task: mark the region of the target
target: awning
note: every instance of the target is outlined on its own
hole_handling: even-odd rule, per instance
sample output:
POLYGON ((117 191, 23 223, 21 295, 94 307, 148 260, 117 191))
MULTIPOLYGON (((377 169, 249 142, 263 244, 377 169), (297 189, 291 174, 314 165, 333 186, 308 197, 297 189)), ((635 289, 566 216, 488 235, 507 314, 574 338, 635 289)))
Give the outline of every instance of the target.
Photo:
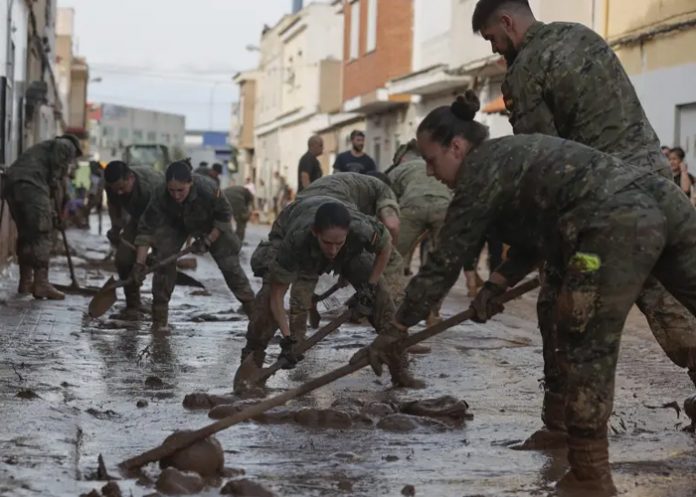
POLYGON ((485 105, 481 112, 488 114, 505 113, 508 111, 507 110, 503 96, 501 96, 485 105))

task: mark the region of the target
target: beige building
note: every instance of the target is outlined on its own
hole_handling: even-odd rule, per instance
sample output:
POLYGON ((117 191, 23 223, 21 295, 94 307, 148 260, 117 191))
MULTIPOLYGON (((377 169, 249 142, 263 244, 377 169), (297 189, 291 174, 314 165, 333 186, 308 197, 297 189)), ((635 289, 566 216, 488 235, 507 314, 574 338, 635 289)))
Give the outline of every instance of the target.
MULTIPOLYGON (((286 15, 274 26, 262 34, 260 45, 260 64, 253 73, 242 73, 237 80, 242 92, 255 93, 254 118, 244 117, 241 122, 242 135, 249 130, 245 125, 254 122, 254 147, 249 147, 248 134, 243 137, 247 146, 239 147, 254 151, 247 155, 256 185, 258 196, 266 199, 266 205, 271 205, 278 186, 273 174, 278 173, 285 178, 294 191, 297 187, 297 163, 306 150, 307 139, 314 133, 330 125, 328 111, 339 105, 340 70, 342 21, 334 5, 322 3, 313 3, 293 14, 286 15)), ((240 104, 240 112, 247 112, 248 106, 240 104)))
POLYGON ((85 154, 89 154, 89 145, 87 129, 87 87, 89 79, 89 70, 85 58, 76 56, 73 52, 74 38, 74 25, 75 11, 71 8, 58 8, 56 23, 56 66, 58 89, 62 108, 64 109, 65 131, 75 135, 81 139, 85 154))
POLYGON ((669 146, 681 146, 687 153, 687 161, 692 172, 696 166, 696 0, 603 0, 604 6, 602 11, 604 16, 603 34, 617 53, 634 84, 648 116, 663 143, 669 146))

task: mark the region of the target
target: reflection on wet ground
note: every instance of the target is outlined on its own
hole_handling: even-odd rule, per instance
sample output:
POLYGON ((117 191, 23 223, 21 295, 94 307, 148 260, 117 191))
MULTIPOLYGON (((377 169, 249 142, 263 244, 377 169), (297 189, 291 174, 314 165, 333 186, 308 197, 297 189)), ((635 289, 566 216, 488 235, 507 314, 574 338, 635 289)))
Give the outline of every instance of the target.
MULTIPOLYGON (((449 496, 554 495, 553 486, 566 469, 565 454, 520 452, 508 448, 539 427, 541 352, 535 321, 533 296, 525 296, 487 326, 467 322, 430 341, 431 354, 412 356, 412 371, 429 384, 425 391, 390 390, 388 377, 376 378, 368 368, 281 408, 287 418, 278 422, 248 422, 219 433, 227 468, 244 469, 245 477, 283 496, 402 495, 412 484, 416 495, 449 496), (437 420, 421 426, 400 408, 408 401, 448 396, 466 401, 471 418, 453 426, 437 420)), ((187 409, 182 405, 186 395, 195 392, 229 396, 247 324, 211 260, 199 256, 197 270, 188 272, 204 283, 211 296, 201 296, 194 287, 177 287, 171 305, 172 332, 153 334, 147 321, 125 321, 109 314, 96 321, 85 316, 87 297, 71 295, 63 302, 40 302, 15 296, 16 266, 0 282, 0 397, 0 495, 17 496, 49 495, 73 497, 105 484, 93 481, 99 454, 103 454, 109 473, 118 475, 117 462, 160 444, 173 430, 196 429, 210 422, 207 409, 187 409)), ((694 393, 685 373, 670 364, 659 351, 640 318, 629 319, 620 362, 614 415, 611 419, 611 458, 616 482, 622 496, 695 496, 695 436, 681 431, 689 422, 670 409, 654 408, 694 393)), ((341 365, 373 335, 365 326, 347 325, 313 349, 295 370, 279 372, 267 382, 271 396, 341 365)), ((107 264, 98 263, 108 251, 106 243, 93 234, 70 231, 81 283, 99 286, 108 276, 107 264)), ((153 464, 145 470, 152 483, 146 487, 132 479, 118 482, 124 495, 142 496, 153 492, 159 469, 153 464)), ((443 314, 452 314, 468 303, 464 288, 457 286, 445 303, 443 314)), ((244 264, 265 229, 254 225, 244 252, 244 264)), ((52 280, 69 282, 64 261, 58 257, 52 280)), ((219 487, 208 487, 201 495, 219 495, 219 487)), ((268 352, 273 360, 279 349, 275 343, 268 352)), ((351 293, 348 288, 339 295, 344 299, 351 293)))

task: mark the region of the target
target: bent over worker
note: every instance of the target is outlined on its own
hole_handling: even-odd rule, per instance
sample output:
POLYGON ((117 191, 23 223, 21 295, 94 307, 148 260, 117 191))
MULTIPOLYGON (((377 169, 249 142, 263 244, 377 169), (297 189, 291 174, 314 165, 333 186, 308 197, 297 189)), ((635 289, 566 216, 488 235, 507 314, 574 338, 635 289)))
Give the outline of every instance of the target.
MULTIPOLYGON (((253 316, 248 327, 245 346, 242 351, 242 362, 251 354, 257 366, 262 367, 265 357, 265 349, 277 329, 281 330, 281 354, 292 367, 299 359, 294 351, 297 340, 291 335, 290 326, 283 303, 284 296, 289 286, 295 283, 300 275, 317 276, 332 271, 347 280, 357 290, 356 312, 368 318, 380 336, 398 336, 399 332, 392 325, 394 306, 381 278, 391 252, 390 236, 383 224, 330 197, 316 196, 298 200, 287 206, 273 224, 268 240, 260 243, 250 260, 254 274, 263 278, 263 284, 255 299, 253 316)), ((391 358, 388 362, 393 385, 405 387, 423 386, 408 373, 406 356, 402 354, 391 358)), ((236 392, 245 387, 244 383, 235 384, 236 392)))
POLYGON ((235 221, 235 232, 240 241, 243 242, 245 237, 246 226, 251 216, 251 211, 253 210, 254 196, 248 188, 236 184, 225 189, 223 192, 232 209, 232 214, 235 221))
POLYGON ((17 228, 17 250, 20 272, 18 294, 26 294, 31 292, 36 299, 63 300, 64 294, 51 285, 48 279, 50 256, 52 244, 51 237, 54 225, 61 226, 60 213, 56 204, 61 194, 63 183, 68 175, 70 167, 82 153, 77 138, 71 135, 65 135, 55 139, 47 140, 30 147, 8 168, 4 195, 17 228))
MULTIPOLYGON (((194 252, 201 254, 209 251, 220 269, 229 288, 241 303, 245 312, 250 316, 254 294, 239 261, 241 243, 230 227, 231 208, 217 186, 211 179, 192 173, 189 161, 177 161, 169 165, 165 174, 166 183, 155 191, 148 206, 139 221, 135 244, 138 248, 136 261, 132 273, 135 281, 143 282, 148 249, 151 245, 158 259, 163 259, 178 252, 189 236, 196 237, 194 252)), ((164 327, 168 325, 168 304, 176 282, 176 264, 170 264, 155 272, 153 280, 153 326, 164 327)))
MULTIPOLYGON (((669 166, 660 149, 660 142, 646 115, 633 85, 615 52, 600 35, 582 24, 561 22, 543 23, 536 20, 527 0, 479 0, 473 15, 472 28, 491 43, 492 50, 504 56, 509 64, 502 89, 514 134, 542 133, 579 142, 619 158, 631 166, 670 178, 669 166)), ((688 350, 696 346, 692 332, 696 327, 696 320, 655 278, 649 277, 636 302, 658 342, 673 362, 681 367, 687 367, 688 350)), ((552 363, 555 334, 555 309, 561 278, 545 264, 542 269, 544 284, 538 300, 538 308, 546 365, 544 382, 545 392, 542 415, 545 426, 553 430, 557 426, 549 426, 547 412, 564 409, 563 385, 558 366, 552 363)), ((696 370, 691 369, 689 375, 696 385, 696 370)), ((535 440, 529 440, 528 447, 535 448, 535 440)))
MULTIPOLYGON (((544 135, 520 135, 487 141, 487 128, 473 120, 479 102, 473 92, 467 92, 467 99, 461 97, 451 106, 433 110, 418 127, 418 142, 430 173, 456 190, 436 250, 407 287, 405 300, 396 315, 396 326, 404 330, 420 321, 453 285, 462 266, 476 257, 487 232, 493 229, 514 248, 508 260, 499 267, 472 302, 479 321, 486 321, 497 309, 492 301, 546 259, 561 280, 555 313, 558 330, 557 359, 565 379, 567 402, 555 421, 567 429, 570 469, 559 486, 581 487, 598 495, 615 493, 608 462, 607 421, 612 411, 615 372, 623 324, 646 279, 652 274, 695 315, 696 311, 696 212, 683 195, 673 195, 676 187, 671 181, 580 144, 544 135)), ((690 351, 689 360, 696 367, 696 350, 690 351)))
MULTIPOLYGON (((120 280, 126 280, 131 272, 136 259, 136 252, 134 244, 140 219, 148 205, 155 191, 164 187, 164 174, 149 166, 136 166, 130 167, 122 161, 112 161, 107 166, 104 172, 106 187, 108 211, 111 222, 111 228, 107 231, 106 235, 111 244, 116 247, 115 264, 120 280)), ((137 318, 141 307, 140 285, 136 282, 124 286, 124 292, 126 303, 124 317, 137 318)))

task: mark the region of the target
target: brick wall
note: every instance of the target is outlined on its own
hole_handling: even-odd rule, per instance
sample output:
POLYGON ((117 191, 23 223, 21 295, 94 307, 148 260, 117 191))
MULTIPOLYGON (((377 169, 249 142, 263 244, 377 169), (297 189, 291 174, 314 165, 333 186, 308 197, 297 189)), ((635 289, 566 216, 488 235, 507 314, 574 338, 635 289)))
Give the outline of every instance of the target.
POLYGON ((369 93, 383 86, 389 80, 409 73, 411 69, 413 38, 413 2, 409 0, 377 0, 377 26, 376 49, 366 54, 368 14, 368 0, 344 1, 344 44, 343 101, 369 93), (352 5, 360 3, 360 21, 358 58, 350 61, 351 12, 352 5))

